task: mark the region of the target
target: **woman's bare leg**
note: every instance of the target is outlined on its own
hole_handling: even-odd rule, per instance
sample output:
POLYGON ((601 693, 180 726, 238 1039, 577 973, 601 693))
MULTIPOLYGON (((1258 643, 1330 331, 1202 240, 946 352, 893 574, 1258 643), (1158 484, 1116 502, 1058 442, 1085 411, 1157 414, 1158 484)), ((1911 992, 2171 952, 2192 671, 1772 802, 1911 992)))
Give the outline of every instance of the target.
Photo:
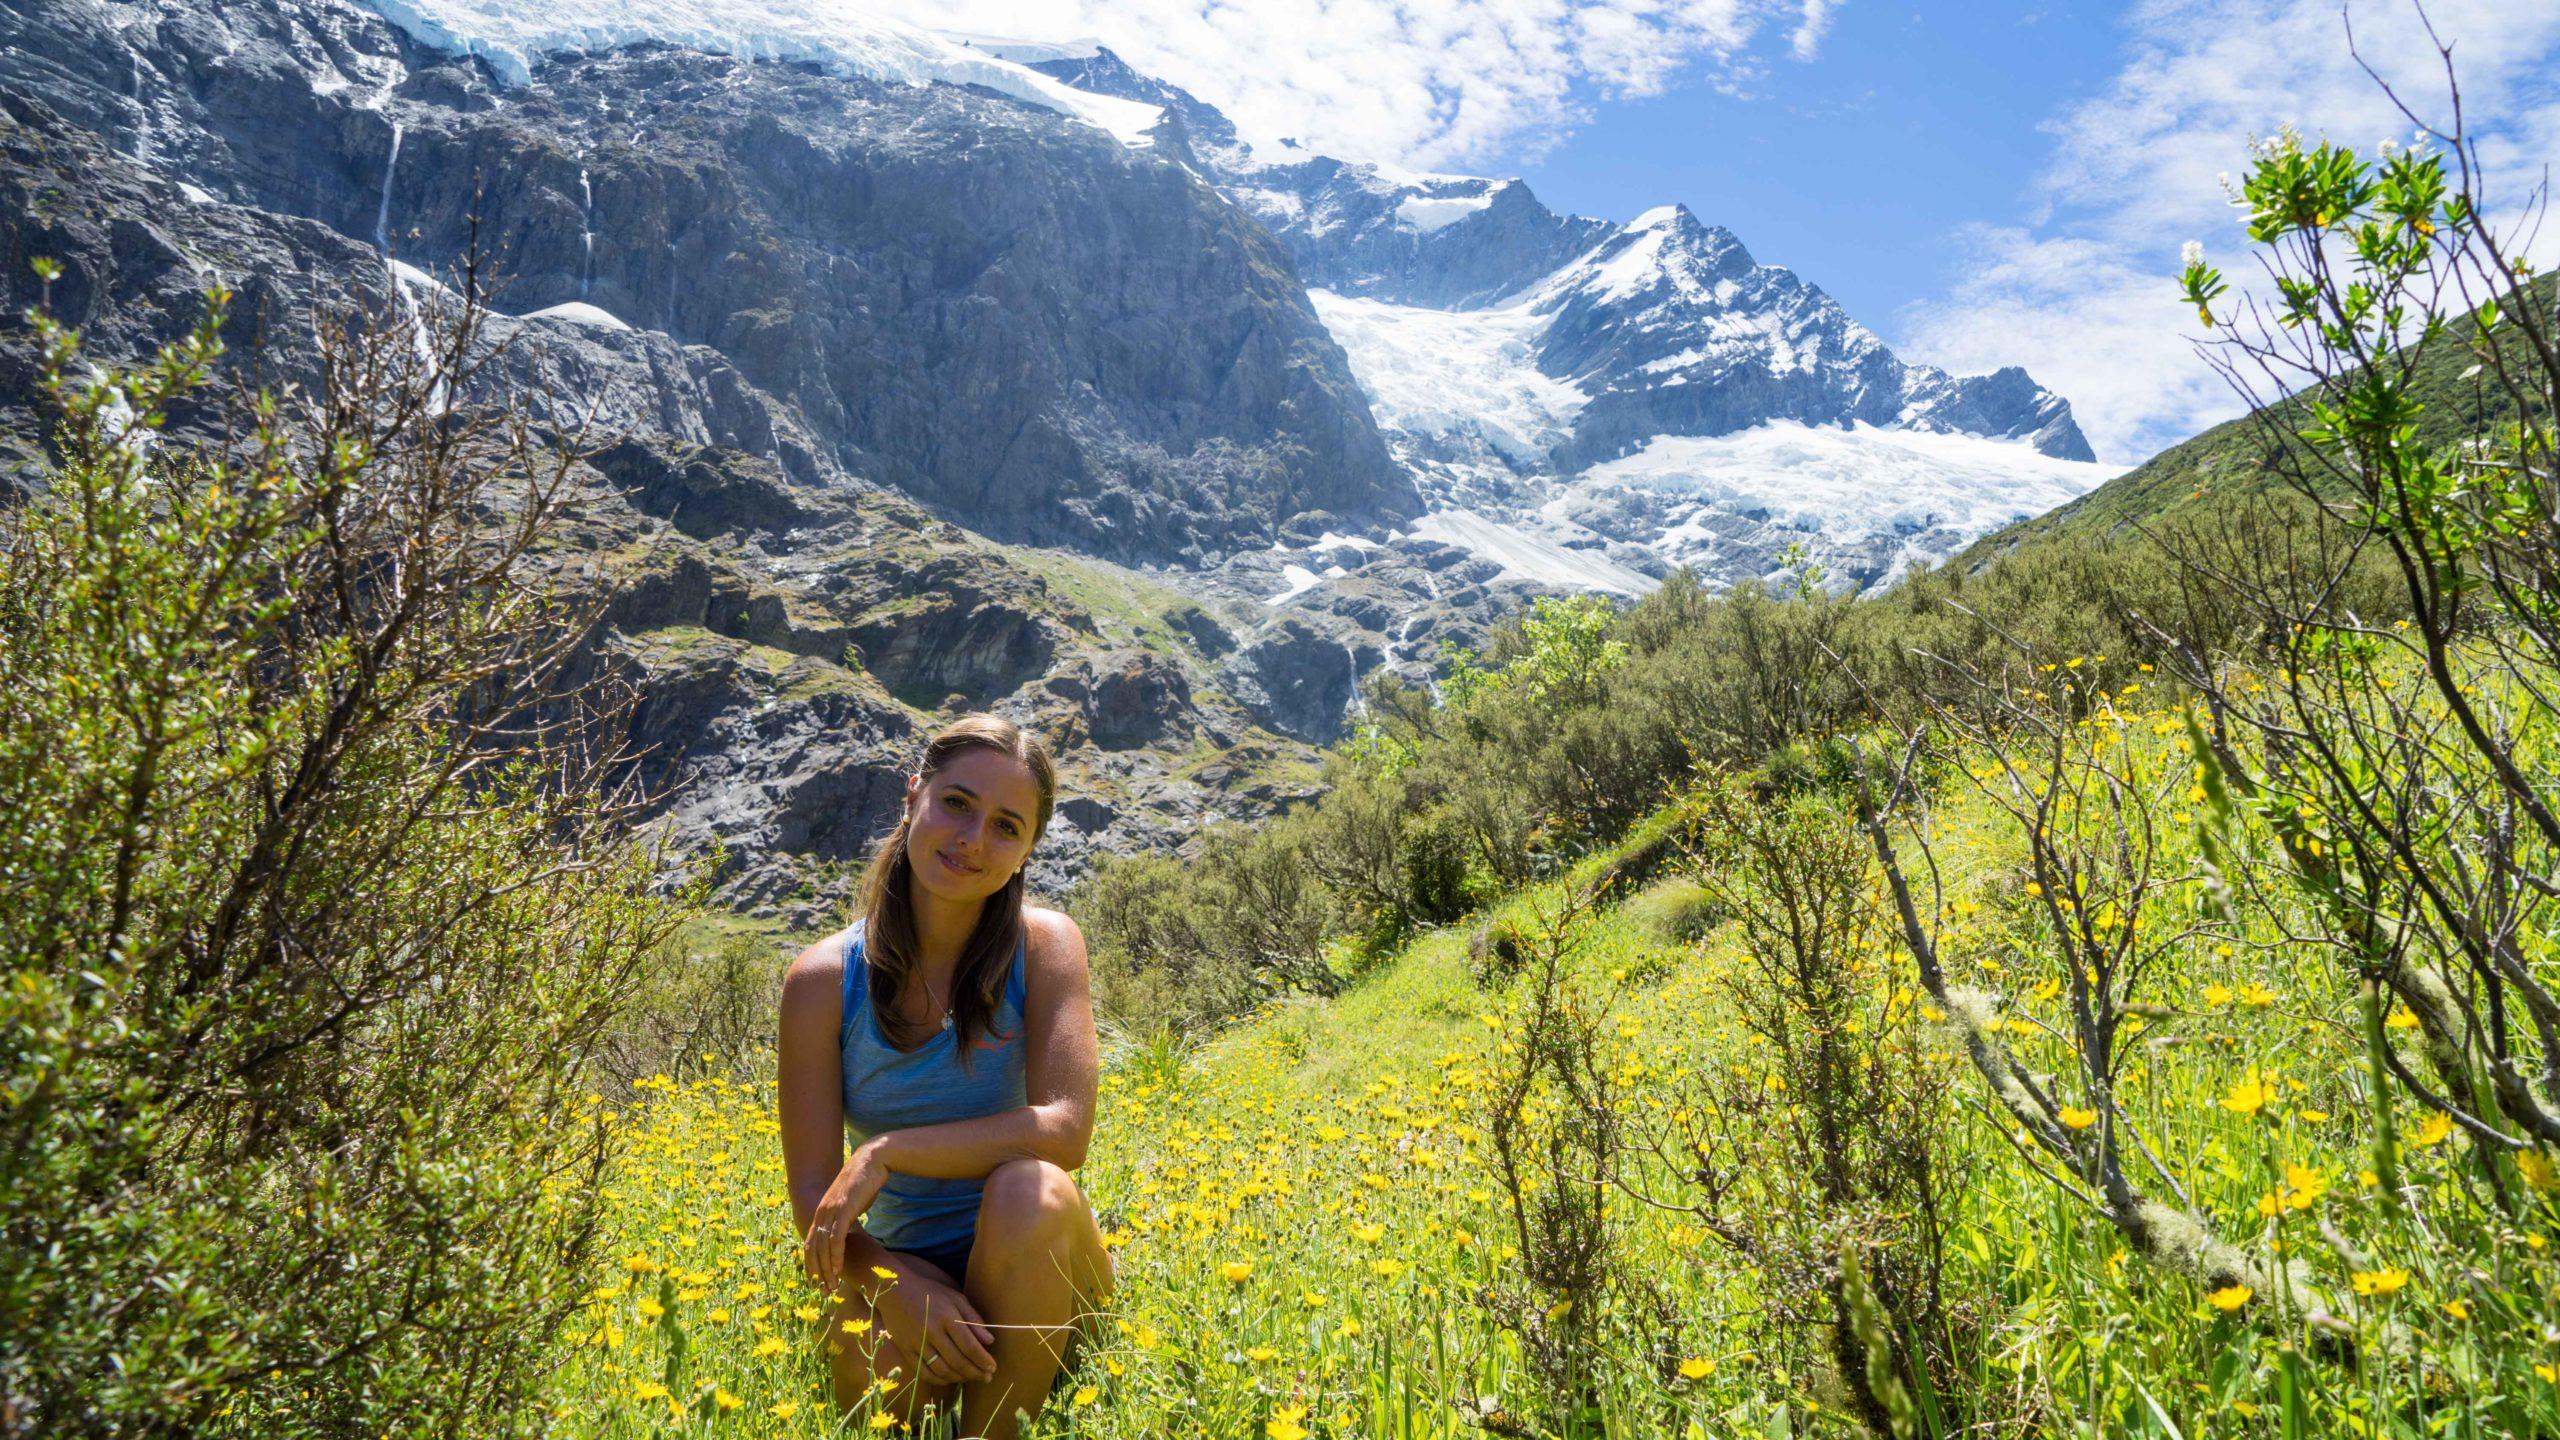
POLYGON ((989 1440, 1013 1440, 1017 1432, 1015 1410, 1037 1415, 1060 1368, 1071 1324, 1086 1310, 1108 1298, 1112 1267, 1090 1207, 1067 1171, 1047 1161, 1007 1161, 987 1177, 964 1291, 994 1331, 995 1376, 962 1387, 964 1433, 989 1440))

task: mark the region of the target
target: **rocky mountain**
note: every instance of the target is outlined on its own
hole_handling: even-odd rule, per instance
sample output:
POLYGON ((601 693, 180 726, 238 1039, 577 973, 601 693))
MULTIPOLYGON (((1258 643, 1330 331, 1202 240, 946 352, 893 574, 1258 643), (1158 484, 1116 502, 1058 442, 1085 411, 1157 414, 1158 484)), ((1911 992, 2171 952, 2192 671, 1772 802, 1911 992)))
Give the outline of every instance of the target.
POLYGON ((589 444, 572 522, 545 562, 608 606, 597 660, 636 681, 649 778, 680 846, 725 848, 724 895, 743 908, 801 908, 880 826, 921 733, 957 710, 989 707, 1039 725, 1062 752, 1073 793, 1042 877, 1063 884, 1097 849, 1171 845, 1211 816, 1262 814, 1307 792, 1312 754, 1356 717, 1361 676, 1382 666, 1428 675, 1443 639, 1474 645, 1531 594, 1564 587, 1639 592, 1676 562, 1737 579, 1808 536, 1851 578, 1876 578, 2082 488, 2067 406, 2017 371, 1963 380, 1902 362, 1818 291, 1675 206, 1624 225, 1552 213, 1518 182, 1415 174, 1297 153, 1259 159, 1215 110, 1091 47, 990 46, 784 0, 518 5, 476 0, 24 0, 0 11, 0 376, 0 451, 23 482, 44 435, 16 317, 39 299, 31 258, 67 267, 46 298, 102 362, 140 356, 187 325, 209 284, 234 288, 233 354, 270 381, 309 381, 314 317, 354 302, 401 326, 447 302, 466 254, 496 268, 504 393, 536 423, 589 444))
POLYGON ((508 308, 643 329, 718 350, 743 377, 792 407, 814 448, 779 458, 803 479, 836 472, 896 486, 973 529, 1140 561, 1191 558, 1268 540, 1278 520, 1305 508, 1388 522, 1413 512, 1411 486, 1392 464, 1339 355, 1271 238, 1166 158, 1022 100, 956 85, 915 85, 652 46, 556 57, 508 88, 485 66, 427 48, 365 7, 338 2, 231 6, 36 3, 0 15, 0 81, 216 201, 314 220, 431 272, 453 263, 473 226, 509 273, 508 308))
POLYGON ((2015 368, 1964 378, 1902 360, 1823 292, 1786 269, 1758 263, 1734 233, 1669 204, 1622 225, 1549 211, 1520 180, 1428 174, 1293 152, 1263 157, 1212 106, 1131 68, 1100 46, 1069 52, 1009 51, 1070 87, 1159 107, 1156 143, 1177 151, 1285 243, 1433 514, 1426 531, 1508 530, 1520 574, 1620 589, 1685 562, 1724 582, 1767 571, 1790 544, 1804 543, 1844 582, 1866 585, 1947 553, 1991 525, 2046 510, 2106 478, 2079 431, 2066 401, 2015 368), (1824 452, 1812 476, 1767 468, 1806 448, 1824 452), (1871 505, 1800 504, 1808 490, 1839 494, 1866 489, 1871 505), (1791 441, 1772 448, 1765 434, 1724 446, 1683 443, 1751 434, 1774 426, 1791 441), (1998 447, 1905 443, 1903 436, 2010 441, 1998 447), (1813 428, 1844 430, 1849 438, 1796 435, 1813 428))

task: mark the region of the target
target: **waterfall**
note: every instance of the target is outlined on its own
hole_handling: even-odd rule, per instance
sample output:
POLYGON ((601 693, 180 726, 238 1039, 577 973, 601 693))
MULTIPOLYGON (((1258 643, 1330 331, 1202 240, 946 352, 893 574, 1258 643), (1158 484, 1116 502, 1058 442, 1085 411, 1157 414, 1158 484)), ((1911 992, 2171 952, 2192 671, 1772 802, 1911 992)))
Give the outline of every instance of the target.
POLYGON ((1421 612, 1417 610, 1407 613, 1393 638, 1384 648, 1382 664, 1389 669, 1409 658, 1404 654, 1413 630, 1423 617, 1421 612))
POLYGON ((388 260, 392 249, 389 236, 389 218, 393 184, 404 136, 404 126, 395 120, 391 122, 391 141, 380 193, 374 237, 378 248, 388 260))
POLYGON ((1345 718, 1366 715, 1366 706, 1361 687, 1362 678, 1356 649, 1349 642, 1343 642, 1342 647, 1351 670, 1351 690, 1345 718))
POLYGON ((150 165, 151 159, 150 112, 144 96, 144 72, 140 54, 137 50, 131 57, 131 84, 138 117, 134 137, 134 157, 139 164, 150 165))
MULTIPOLYGON (((400 262, 394 259, 390 223, 392 192, 405 133, 402 123, 392 119, 390 145, 379 197, 374 238, 385 262, 396 302, 408 320, 412 351, 422 371, 433 372, 437 367, 437 354, 411 281, 400 262)), ((430 379, 428 403, 431 410, 440 414, 446 410, 448 395, 444 381, 439 375, 430 379)))
POLYGON ((671 234, 665 245, 668 270, 668 279, 665 324, 662 328, 671 336, 677 335, 677 314, 679 270, 677 244, 671 234))
POLYGON ((581 165, 578 178, 581 194, 582 215, 581 228, 582 251, 581 298, 586 298, 591 290, 593 270, 592 192, 588 169, 581 165))

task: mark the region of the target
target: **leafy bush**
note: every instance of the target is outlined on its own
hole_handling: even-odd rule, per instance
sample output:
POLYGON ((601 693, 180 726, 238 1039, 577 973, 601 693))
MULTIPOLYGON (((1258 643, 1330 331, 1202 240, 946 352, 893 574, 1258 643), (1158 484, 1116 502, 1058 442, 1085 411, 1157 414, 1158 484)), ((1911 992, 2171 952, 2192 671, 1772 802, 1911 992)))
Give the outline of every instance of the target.
POLYGON ((33 330, 63 423, 46 493, 0 521, 0 897, 7 976, 0 997, 0 1433, 330 1435, 528 1431, 543 1339, 577 1298, 604 1139, 581 1105, 597 1041, 671 912, 642 894, 645 862, 616 837, 609 699, 564 683, 581 636, 560 606, 519 579, 567 463, 454 407, 481 373, 477 302, 366 334, 330 327, 316 394, 250 403, 230 445, 185 454, 158 433, 169 407, 202 391, 218 355, 219 294, 202 325, 149 366, 74 385, 74 337, 39 317, 33 330))

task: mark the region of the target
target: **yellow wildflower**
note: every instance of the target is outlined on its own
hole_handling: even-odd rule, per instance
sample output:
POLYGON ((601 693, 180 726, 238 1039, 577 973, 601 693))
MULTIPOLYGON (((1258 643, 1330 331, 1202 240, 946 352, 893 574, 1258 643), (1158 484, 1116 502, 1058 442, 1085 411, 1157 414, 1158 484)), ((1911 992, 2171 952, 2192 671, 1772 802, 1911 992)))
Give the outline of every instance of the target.
POLYGON ((2208 1303, 2222 1313, 2231 1313, 2246 1305, 2254 1295, 2252 1287, 2237 1283, 2214 1290, 2207 1297, 2208 1303))
POLYGON ((2539 1150, 2525 1150, 2516 1155, 2517 1167, 2530 1186, 2537 1191, 2549 1191, 2560 1186, 2560 1173, 2555 1173, 2554 1163, 2539 1150))
POLYGON ((2098 1113, 2093 1109, 2087 1109, 2065 1106, 2060 1109, 2059 1118, 2062 1124, 2075 1131, 2084 1130, 2091 1127, 2097 1121, 2098 1113))
POLYGON ((2268 1102, 2276 1097, 2274 1086, 2253 1070, 2246 1079, 2234 1086, 2220 1102, 2222 1107, 2239 1115, 2257 1115, 2268 1102))
POLYGON ((1679 1373, 1683 1379, 1692 1381, 1702 1379, 1713 1373, 1715 1367, 1712 1359, 1704 1357, 1691 1357, 1682 1360, 1679 1365, 1679 1373))
POLYGON ((2351 1274, 2351 1282, 2355 1293, 2360 1296, 2382 1296, 2392 1294, 2403 1288, 2409 1279, 2409 1272, 2404 1269, 2392 1268, 2378 1271, 2356 1271, 2351 1274))
POLYGON ((2289 1163, 2286 1168, 2287 1192, 2284 1199, 2284 1207, 2289 1210, 2302 1210, 2316 1202, 2329 1189, 2330 1181, 2325 1173, 2289 1163))
POLYGON ((2410 1134, 2409 1144, 2419 1147, 2430 1147, 2441 1143, 2451 1135, 2453 1127, 2450 1118, 2441 1113, 2433 1113, 2420 1121, 2410 1134))

